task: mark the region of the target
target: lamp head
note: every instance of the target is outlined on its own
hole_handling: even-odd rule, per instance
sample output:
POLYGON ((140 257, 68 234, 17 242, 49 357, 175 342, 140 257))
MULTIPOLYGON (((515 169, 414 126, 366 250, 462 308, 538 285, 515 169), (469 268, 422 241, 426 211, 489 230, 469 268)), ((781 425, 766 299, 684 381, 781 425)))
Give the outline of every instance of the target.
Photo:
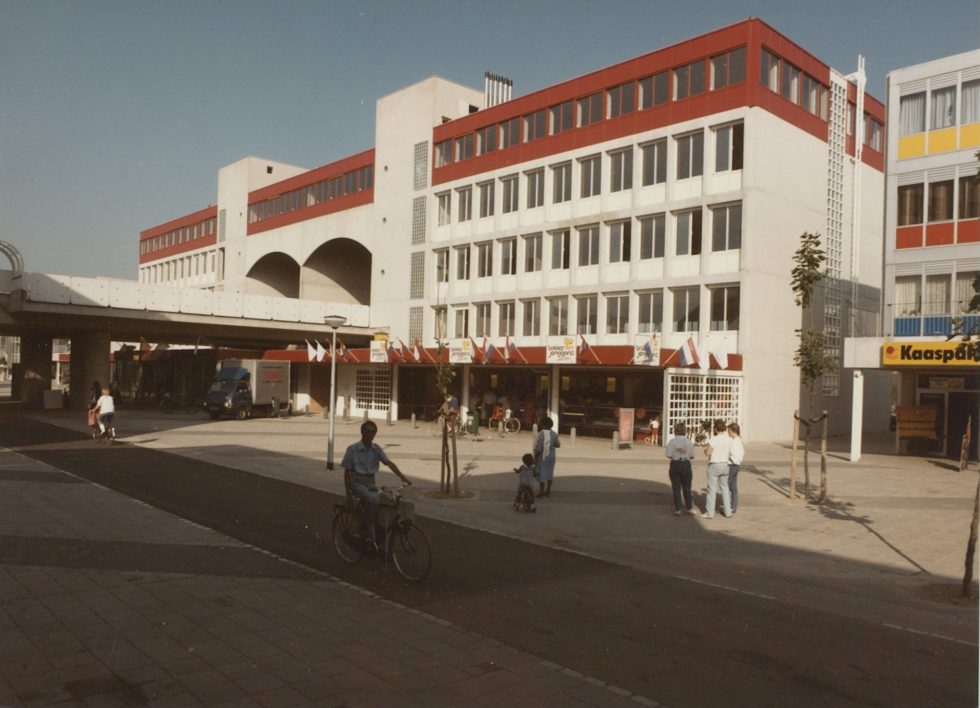
POLYGON ((328 315, 324 317, 324 324, 325 324, 335 330, 341 326, 346 323, 347 318, 345 316, 337 315, 328 315))

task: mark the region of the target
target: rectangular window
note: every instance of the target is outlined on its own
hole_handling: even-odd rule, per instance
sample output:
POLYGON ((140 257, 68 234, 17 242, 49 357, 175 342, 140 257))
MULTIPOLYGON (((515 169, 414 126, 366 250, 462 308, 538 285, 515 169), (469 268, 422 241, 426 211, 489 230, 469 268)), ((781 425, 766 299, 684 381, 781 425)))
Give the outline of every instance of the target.
POLYGON ((524 272, 536 272, 542 269, 542 245, 543 239, 541 233, 524 235, 524 272))
POLYGON ((699 131, 676 138, 677 154, 677 179, 683 179, 703 175, 703 131, 699 131))
POLYGON ((524 141, 529 142, 546 136, 547 132, 547 115, 545 110, 541 109, 531 114, 524 116, 524 126, 525 132, 524 141))
POLYGON ((456 280, 468 280, 470 276, 470 249, 468 245, 455 248, 456 254, 456 280))
POLYGON ((812 77, 804 73, 802 81, 802 105, 805 110, 815 115, 819 113, 818 95, 819 83, 812 77))
POLYGON ((448 335, 448 314, 446 306, 434 307, 434 330, 433 335, 437 342, 443 342, 448 335))
POLYGON ((580 160, 581 182, 580 196, 583 198, 599 195, 601 191, 601 156, 596 155, 592 157, 580 160))
POLYGON ((540 169, 526 173, 527 185, 527 208, 530 209, 543 206, 544 200, 544 170, 540 169))
POLYGON ((469 221, 472 217, 472 187, 467 187, 457 190, 458 210, 458 222, 464 222, 469 221))
POLYGON ((555 270, 567 270, 570 266, 570 229, 563 229, 557 231, 551 232, 551 268, 555 270))
POLYGON ((455 142, 455 159, 457 162, 463 160, 471 158, 473 156, 474 148, 474 136, 472 133, 456 139, 455 142))
POLYGON ((501 275, 515 275, 517 271, 517 240, 515 236, 514 238, 501 239, 500 244, 501 268, 501 275))
POLYGON ((914 225, 923 223, 924 184, 917 184, 898 186, 898 209, 897 220, 898 226, 914 225))
POLYGON ((933 90, 931 96, 931 129, 933 130, 950 127, 956 125, 956 100, 955 102, 956 89, 955 85, 947 88, 933 90))
POLYGON ((691 288, 672 289, 673 301, 673 332, 695 332, 699 331, 700 309, 700 288, 696 286, 691 288))
POLYGON ((615 294, 606 296, 606 332, 610 334, 620 334, 628 332, 629 318, 629 294, 615 294))
POLYGON ((717 252, 740 249, 741 236, 741 203, 712 208, 712 251, 717 252))
POLYGON ((665 247, 665 214, 658 214, 640 218, 641 235, 640 254, 640 259, 663 258, 665 247))
POLYGON ((883 128, 882 124, 865 114, 865 120, 867 128, 865 144, 871 149, 881 153, 882 150, 882 144, 883 128))
POLYGON ((608 105, 607 116, 613 118, 633 112, 635 107, 635 85, 632 81, 615 87, 608 90, 607 95, 607 101, 608 105))
POLYGON ((632 224, 631 220, 613 222, 609 224, 609 263, 628 262, 631 260, 631 228, 632 224))
POLYGON ((953 180, 948 180, 928 184, 928 198, 929 202, 928 213, 928 218, 929 222, 945 221, 952 220, 953 216, 953 180))
POLYGON ((711 89, 715 90, 744 81, 745 61, 745 48, 741 47, 711 58, 711 89))
POLYGON ((603 117, 603 94, 599 92, 578 100, 578 126, 583 127, 601 121, 603 117))
POLYGON ((973 313, 977 312, 976 308, 970 305, 979 294, 974 288, 974 283, 980 284, 980 271, 965 271, 963 272, 958 272, 955 277, 954 290, 953 314, 960 315, 973 313))
POLYGON ((492 216, 494 214, 495 196, 495 183, 492 181, 479 184, 480 204, 479 213, 481 218, 492 216))
POLYGON ((445 283, 449 281, 449 250, 440 250, 435 252, 436 258, 436 283, 445 283))
POLYGON ((765 86, 770 90, 774 92, 778 91, 779 87, 779 58, 767 50, 763 49, 761 54, 760 69, 760 81, 761 85, 765 86))
POLYGON ((597 295, 576 296, 577 334, 597 334, 597 314, 598 300, 597 295))
POLYGON ((437 195, 438 213, 438 217, 437 221, 438 225, 446 225, 450 223, 451 207, 451 192, 445 192, 437 195))
POLYGON ((616 192, 631 189, 633 176, 633 152, 631 147, 627 149, 615 152, 610 154, 611 176, 610 174, 611 183, 610 192, 616 192))
POLYGON ((577 265, 580 267, 593 265, 597 265, 599 261, 599 227, 596 225, 581 228, 577 230, 578 236, 578 260, 577 265))
POLYGON ((674 83, 674 88, 673 95, 675 100, 686 98, 688 96, 690 79, 689 78, 690 70, 688 66, 683 66, 675 69, 673 73, 674 83))
POLYGON ((512 301, 498 303, 498 327, 497 336, 514 336, 515 332, 515 303, 512 301))
POLYGON ((572 179, 572 165, 569 161, 558 165, 552 166, 553 186, 553 202, 554 204, 570 201, 571 197, 572 179))
POLYGON ((743 153, 744 127, 742 123, 736 123, 714 129, 715 137, 715 172, 722 172, 743 169, 743 153))
POLYGON ((522 319, 522 334, 527 337, 540 335, 540 301, 536 298, 521 301, 523 314, 522 319))
POLYGON ((961 101, 960 120, 962 125, 970 125, 974 123, 980 122, 980 79, 963 82, 961 89, 961 101))
POLYGON ((675 255, 697 255, 701 253, 702 224, 702 213, 700 208, 694 210, 675 213, 676 229, 676 244, 675 255))
POLYGON ((548 298, 549 317, 548 334, 552 336, 568 334, 568 297, 558 297, 548 298))
POLYGON ((465 338, 469 336, 469 309, 467 307, 454 309, 454 336, 457 338, 465 338))
POLYGON ((923 303, 923 315, 947 315, 951 313, 950 300, 950 289, 951 277, 949 273, 939 275, 927 275, 925 281, 925 297, 923 303))
POLYGON ((660 289, 655 291, 638 293, 638 312, 637 333, 646 333, 661 332, 663 327, 663 293, 660 289))
POLYGON ((740 290, 738 286, 712 288, 710 292, 711 296, 710 329, 714 331, 735 331, 739 329, 739 310, 740 290))
POLYGON ((639 80, 640 100, 640 109, 646 109, 667 103, 669 99, 669 73, 665 71, 652 76, 639 80))
POLYGON ((475 304, 475 337, 487 337, 491 336, 491 304, 487 302, 475 304))
POLYGON ((499 124, 500 132, 500 145, 501 149, 507 148, 520 143, 520 118, 516 117, 499 124))
POLYGON ((921 312, 921 276, 900 276, 895 278, 894 311, 895 316, 918 316, 921 312))
POLYGON ((783 61, 782 68, 781 95, 786 99, 795 104, 799 104, 800 100, 800 70, 787 62, 783 61))
POLYGON ((666 182, 667 168, 667 141, 664 139, 641 146, 642 164, 642 186, 648 186, 666 182))
POLYGON ((900 97, 899 109, 899 129, 901 137, 925 132, 926 96, 923 92, 900 97))
POLYGON ((477 277, 480 278, 492 276, 493 270, 493 243, 488 241, 476 244, 478 260, 477 271, 477 277))
POLYGON ((480 155, 495 151, 496 147, 497 125, 481 128, 477 133, 477 154, 480 155))
MULTIPOLYGON (((980 178, 974 175, 969 176, 962 176, 959 180, 959 200, 958 219, 970 219, 980 217, 980 178)), ((920 200, 920 210, 921 208, 921 198, 920 200)))
POLYGON ((550 108, 550 115, 551 123, 550 128, 551 134, 556 134, 570 130, 574 127, 574 104, 572 100, 569 100, 550 108))
POLYGON ((435 167, 442 167, 452 163, 452 140, 446 140, 435 145, 435 167))
POLYGON ((502 213, 509 213, 517 211, 519 207, 519 184, 518 175, 501 178, 503 201, 502 213))

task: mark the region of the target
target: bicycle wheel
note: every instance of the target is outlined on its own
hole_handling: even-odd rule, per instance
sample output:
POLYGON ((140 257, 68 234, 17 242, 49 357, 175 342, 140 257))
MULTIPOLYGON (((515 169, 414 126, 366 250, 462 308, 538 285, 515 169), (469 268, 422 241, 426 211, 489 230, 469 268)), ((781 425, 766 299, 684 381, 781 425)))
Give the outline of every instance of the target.
POLYGON ((390 530, 388 545, 395 567, 404 578, 410 581, 421 581, 429 574, 431 567, 431 549, 429 541, 425 533, 411 521, 402 520, 390 530))
POLYGON ((520 431, 521 425, 519 419, 511 417, 505 420, 504 425, 506 433, 516 433, 520 431))
POLYGON ((432 423, 432 435, 436 437, 440 436, 445 426, 445 421, 442 416, 438 416, 432 423))
POLYGON ((333 544, 339 557, 345 562, 352 564, 361 560, 362 554, 357 545, 358 527, 357 517, 347 508, 338 508, 335 514, 331 532, 333 544))

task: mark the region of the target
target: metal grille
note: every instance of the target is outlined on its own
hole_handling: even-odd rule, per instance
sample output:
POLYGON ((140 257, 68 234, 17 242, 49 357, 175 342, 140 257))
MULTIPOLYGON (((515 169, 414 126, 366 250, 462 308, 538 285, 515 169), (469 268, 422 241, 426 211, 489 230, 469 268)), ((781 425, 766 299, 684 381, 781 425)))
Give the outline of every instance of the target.
MULTIPOLYGON (((843 235, 844 193, 844 172, 847 108, 847 81, 835 74, 831 75, 831 109, 828 133, 826 248, 826 273, 824 298, 823 328, 826 353, 838 361, 840 356, 842 303, 841 282, 843 235)), ((839 395, 839 374, 836 369, 831 373, 825 374, 821 382, 821 392, 825 395, 839 395)))
POLYGON ((355 398, 355 404, 358 409, 385 413, 389 410, 391 397, 389 366, 372 366, 368 368, 359 368, 356 373, 355 398))
POLYGON ((413 198, 412 232, 411 241, 411 245, 417 245, 425 243, 426 237, 426 217, 427 201, 425 196, 413 198))
POLYGON ((424 269, 425 251, 419 251, 411 254, 410 281, 410 292, 409 297, 412 299, 420 299, 424 297, 424 269))
POLYGON ((740 422, 742 377, 737 374, 712 373, 708 374, 673 373, 668 371, 666 375, 664 429, 670 432, 675 424, 683 422, 691 435, 702 429, 703 422, 720 418, 727 423, 740 422))
POLYGON ((409 308, 409 341, 412 345, 417 341, 421 341, 423 336, 423 307, 419 306, 414 306, 409 308))
POLYGON ((428 141, 424 141, 414 145, 414 177, 413 186, 414 190, 418 190, 425 189, 428 185, 428 141))

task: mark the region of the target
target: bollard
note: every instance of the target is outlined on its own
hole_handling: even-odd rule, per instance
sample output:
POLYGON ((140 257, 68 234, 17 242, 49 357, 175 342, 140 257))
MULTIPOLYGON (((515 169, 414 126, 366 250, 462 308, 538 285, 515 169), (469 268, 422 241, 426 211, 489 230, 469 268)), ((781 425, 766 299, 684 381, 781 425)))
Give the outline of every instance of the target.
POLYGON ((575 428, 574 426, 570 428, 570 432, 571 446, 575 446, 577 432, 576 427, 575 428))
POLYGON ((612 450, 617 450, 619 447, 619 435, 618 431, 613 431, 612 436, 612 450))
POLYGON ((369 413, 368 409, 365 409, 364 411, 363 418, 363 422, 367 422, 369 418, 369 413))
POLYGON ((414 412, 411 416, 411 425, 413 429, 417 429, 417 424, 416 415, 414 412))
POLYGON ((532 426, 531 431, 533 436, 536 438, 539 431, 538 430, 538 426, 536 422, 532 424, 532 426))
POLYGON ((393 426, 391 409, 389 408, 386 413, 386 425, 388 426, 393 426))
POLYGON ((497 437, 502 440, 504 436, 504 429, 503 420, 499 420, 497 427, 497 437))
POLYGON ((304 413, 306 417, 310 417, 310 408, 308 403, 307 403, 304 408, 304 413))

